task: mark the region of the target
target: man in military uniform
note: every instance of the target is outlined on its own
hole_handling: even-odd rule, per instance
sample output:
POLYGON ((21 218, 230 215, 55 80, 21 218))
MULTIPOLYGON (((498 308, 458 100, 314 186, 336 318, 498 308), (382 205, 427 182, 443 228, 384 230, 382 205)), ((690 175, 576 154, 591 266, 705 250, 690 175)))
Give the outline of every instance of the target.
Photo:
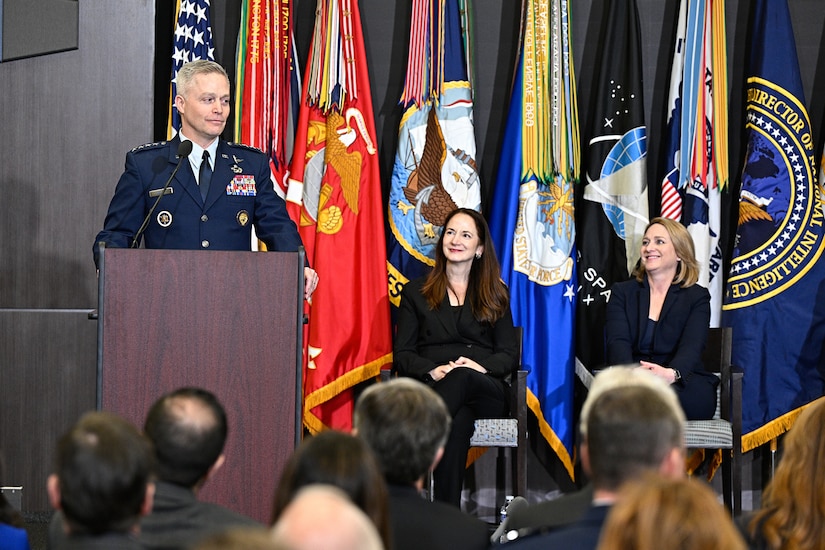
MULTIPOLYGON (((125 170, 118 183, 101 232, 95 237, 94 258, 98 263, 98 242, 105 242, 108 247, 134 247, 143 239, 145 248, 232 250, 251 250, 253 224, 258 238, 272 251, 296 251, 302 244, 297 228, 289 217, 283 200, 274 192, 268 157, 258 149, 220 139, 230 112, 230 86, 227 74, 221 66, 211 61, 199 60, 185 64, 177 74, 175 105, 181 117, 181 129, 172 141, 142 145, 127 153, 125 170), (187 141, 192 145, 187 159, 179 158, 189 147, 187 141), (182 164, 166 187, 179 162, 182 164), (148 215, 147 226, 140 231, 148 215), (157 200, 157 207, 149 214, 157 200)), ((308 266, 305 270, 305 295, 309 298, 317 285, 318 275, 308 266)))

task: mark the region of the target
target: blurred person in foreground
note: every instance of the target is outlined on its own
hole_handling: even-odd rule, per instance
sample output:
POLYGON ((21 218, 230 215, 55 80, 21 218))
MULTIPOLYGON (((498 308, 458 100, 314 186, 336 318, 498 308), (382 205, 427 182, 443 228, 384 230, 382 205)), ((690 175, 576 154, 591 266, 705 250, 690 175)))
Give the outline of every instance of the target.
POLYGON ((374 523, 386 548, 390 548, 390 534, 387 487, 380 469, 371 450, 361 438, 335 430, 326 430, 314 436, 304 439, 285 465, 274 497, 272 523, 275 524, 283 512, 302 487, 317 484, 332 485, 342 490, 374 523))
MULTIPOLYGON (((24 526, 24 520, 20 512, 11 505, 2 493, 0 493, 0 550, 29 550, 30 547, 27 532, 24 526)), ((2 452, 0 452, 0 486, 5 486, 2 452)))
POLYGON ((825 548, 825 399, 819 399, 805 409, 799 416, 783 440, 781 457, 774 476, 767 484, 762 496, 762 508, 737 518, 737 524, 752 550, 811 550, 825 548))
POLYGON ((450 415, 443 401, 434 390, 422 383, 409 378, 398 378, 393 380, 373 385, 365 390, 356 402, 354 414, 354 433, 365 441, 375 454, 388 486, 391 535, 393 550, 481 550, 489 546, 488 525, 448 504, 428 501, 422 494, 426 475, 435 467, 444 450, 444 446, 450 427, 450 415))
MULTIPOLYGON (((228 433, 228 422, 224 408, 213 393, 197 387, 183 387, 164 395, 150 407, 144 426, 144 433, 151 442, 156 467, 155 494, 151 513, 141 519, 140 544, 151 550, 180 550, 206 536, 237 526, 262 527, 258 522, 219 505, 197 499, 198 492, 224 465, 226 458, 223 452, 228 433)), ((50 526, 49 538, 51 547, 58 547, 63 536, 61 526, 63 520, 60 514, 55 514, 50 526)))
POLYGON ((726 509, 721 505, 712 489, 700 480, 668 478, 654 473, 649 473, 622 488, 620 498, 612 508, 603 527, 598 550, 649 550, 668 549, 691 550, 745 550, 746 546, 726 509))
POLYGON ((339 489, 330 485, 310 485, 300 489, 281 514, 271 531, 272 537, 277 544, 287 550, 384 550, 379 534, 371 520, 339 489))
POLYGON ((622 485, 652 471, 673 478, 683 477, 685 465, 684 430, 685 417, 675 394, 665 382, 647 371, 634 368, 614 367, 602 371, 595 377, 581 414, 581 437, 580 452, 583 468, 593 484, 593 500, 584 515, 575 522, 548 533, 521 538, 509 544, 515 549, 572 548, 584 550, 595 550, 603 524, 611 508, 620 498, 619 490, 622 485))
POLYGON ((90 412, 82 416, 76 424, 58 440, 54 473, 49 476, 47 483, 48 496, 52 507, 62 512, 63 521, 59 524, 66 535, 52 548, 69 550, 80 549, 88 550, 101 549, 131 550, 143 548, 138 541, 140 526, 139 519, 151 510, 155 487, 152 481, 153 457, 151 443, 133 426, 123 418, 108 412, 90 412))

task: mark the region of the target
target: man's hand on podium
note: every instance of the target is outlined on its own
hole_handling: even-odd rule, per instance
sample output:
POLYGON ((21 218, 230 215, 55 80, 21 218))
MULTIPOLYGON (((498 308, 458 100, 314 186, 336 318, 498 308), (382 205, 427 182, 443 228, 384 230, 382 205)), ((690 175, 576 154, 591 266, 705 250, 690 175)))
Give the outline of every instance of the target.
POLYGON ((311 298, 318 285, 319 277, 316 271, 308 267, 304 267, 305 281, 305 299, 311 303, 311 298))

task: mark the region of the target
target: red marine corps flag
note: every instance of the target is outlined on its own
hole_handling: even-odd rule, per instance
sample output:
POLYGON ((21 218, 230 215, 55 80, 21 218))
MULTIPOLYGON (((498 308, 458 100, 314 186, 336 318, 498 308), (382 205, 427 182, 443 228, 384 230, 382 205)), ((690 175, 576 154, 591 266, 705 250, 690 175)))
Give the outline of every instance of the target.
POLYGON ((309 260, 321 278, 309 309, 309 323, 304 365, 304 424, 314 433, 326 428, 350 429, 353 403, 351 387, 378 374, 382 367, 391 365, 392 353, 382 198, 372 106, 359 10, 356 0, 320 0, 307 67, 287 195, 288 208, 299 227, 309 260))

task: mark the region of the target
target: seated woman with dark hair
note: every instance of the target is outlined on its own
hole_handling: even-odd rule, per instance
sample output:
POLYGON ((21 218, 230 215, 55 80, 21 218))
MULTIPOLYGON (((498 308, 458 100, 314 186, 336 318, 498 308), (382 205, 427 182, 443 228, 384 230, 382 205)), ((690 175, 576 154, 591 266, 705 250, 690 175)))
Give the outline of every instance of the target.
POLYGON ((664 218, 655 218, 647 226, 641 246, 640 260, 631 280, 613 285, 607 308, 606 334, 607 344, 607 362, 612 365, 636 363, 669 383, 676 392, 688 420, 712 419, 716 406, 716 388, 719 379, 703 367, 702 354, 706 342, 710 319, 710 296, 708 290, 697 284, 699 269, 691 236, 679 222, 664 218))
POLYGON ((390 536, 388 502, 388 493, 383 475, 372 452, 364 441, 354 436, 336 430, 327 430, 304 440, 290 458, 284 468, 274 496, 272 524, 276 523, 284 510, 302 487, 319 484, 335 486, 343 491, 374 523, 385 548, 390 548, 390 536))
POLYGON ((397 331, 394 343, 394 368, 400 375, 415 378, 428 384, 443 398, 452 417, 452 425, 442 458, 434 472, 435 498, 459 506, 465 466, 475 419, 503 416, 507 413, 506 381, 518 363, 518 344, 510 309, 508 289, 501 279, 500 270, 487 224, 482 215, 472 209, 457 209, 449 214, 435 249, 435 266, 429 275, 410 282, 403 288, 397 320, 397 331))

